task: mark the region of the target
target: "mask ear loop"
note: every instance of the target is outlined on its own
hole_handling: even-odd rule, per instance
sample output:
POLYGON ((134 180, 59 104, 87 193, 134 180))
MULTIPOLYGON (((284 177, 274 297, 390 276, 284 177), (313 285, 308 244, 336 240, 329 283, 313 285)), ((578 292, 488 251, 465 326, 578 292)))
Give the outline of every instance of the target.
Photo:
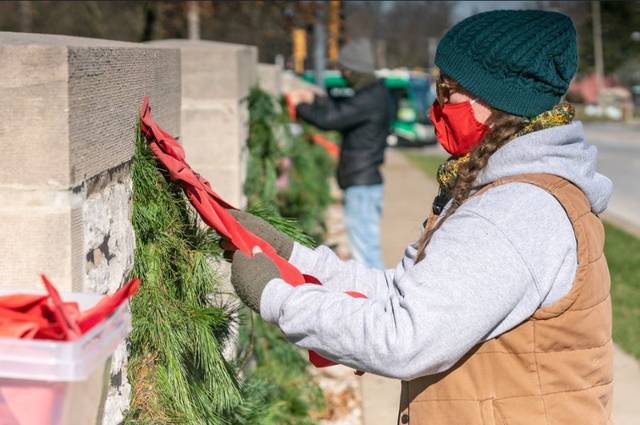
MULTIPOLYGON (((474 98, 470 101, 470 105, 474 105, 473 104, 478 102, 478 98, 474 98)), ((494 123, 490 123, 488 126, 491 130, 494 126, 494 123)))

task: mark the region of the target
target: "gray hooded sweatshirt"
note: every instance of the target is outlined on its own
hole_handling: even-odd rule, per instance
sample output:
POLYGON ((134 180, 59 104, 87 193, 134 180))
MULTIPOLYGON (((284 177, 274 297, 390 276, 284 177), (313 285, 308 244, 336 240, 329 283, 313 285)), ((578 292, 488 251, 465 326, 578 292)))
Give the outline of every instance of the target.
MULTIPOLYGON (((395 378, 406 380, 447 370, 478 343, 497 337, 525 321, 538 309, 552 304, 567 294, 572 286, 577 266, 576 243, 572 226, 563 208, 551 194, 531 184, 510 183, 492 189, 481 196, 469 199, 435 233, 428 247, 426 259, 415 265, 416 243, 410 244, 395 269, 381 270, 370 269, 353 261, 342 261, 327 247, 322 246, 314 250, 295 244, 290 261, 304 273, 317 277, 323 284, 292 287, 280 279, 273 279, 267 284, 261 298, 261 315, 267 321, 278 325, 290 341, 303 348, 311 349, 339 363, 361 370, 395 378), (356 299, 342 293, 349 289, 367 294, 368 299, 356 299)), ((595 213, 600 213, 605 209, 612 190, 611 180, 596 172, 596 148, 585 143, 581 122, 535 132, 515 139, 493 154, 477 181, 480 186, 502 177, 527 173, 548 173, 561 176, 577 185, 587 196, 595 213)))

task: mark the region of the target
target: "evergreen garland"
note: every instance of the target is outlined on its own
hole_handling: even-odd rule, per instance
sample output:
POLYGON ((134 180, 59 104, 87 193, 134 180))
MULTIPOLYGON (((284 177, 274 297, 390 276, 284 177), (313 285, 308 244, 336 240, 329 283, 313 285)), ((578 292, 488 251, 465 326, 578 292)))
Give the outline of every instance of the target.
POLYGON ((302 133, 293 135, 288 126, 291 122, 284 107, 276 109, 277 105, 272 96, 257 87, 252 89, 249 96, 250 128, 248 143, 249 158, 244 189, 250 209, 257 206, 262 210, 266 210, 276 216, 280 215, 294 220, 303 234, 311 236, 317 244, 321 242, 324 231, 324 213, 331 200, 328 180, 334 173, 334 164, 332 159, 323 148, 311 142, 309 134, 319 131, 306 124, 302 124, 302 133), (288 157, 292 164, 289 174, 289 185, 286 189, 278 191, 276 184, 278 173, 278 161, 288 157))
POLYGON ((276 127, 282 124, 279 120, 271 97, 265 92, 253 87, 248 98, 250 119, 249 124, 249 137, 247 142, 249 153, 244 191, 249 206, 259 205, 262 209, 266 209, 273 213, 277 213, 277 208, 273 202, 276 198, 277 192, 276 182, 277 176, 277 161, 285 156, 283 150, 279 145, 274 132, 276 127))
MULTIPOLYGON (((248 200, 249 211, 266 220, 301 243, 310 246, 320 241, 323 233, 324 212, 330 200, 328 179, 333 172, 332 160, 323 149, 309 142, 304 134, 296 136, 292 135, 287 126, 290 121, 283 108, 276 109, 278 105, 270 95, 256 87, 251 92, 249 97, 250 129, 248 144, 250 157, 244 189, 248 200), (288 156, 292 163, 288 188, 278 191, 276 184, 278 173, 278 161, 288 156)), ((245 319, 241 328, 239 346, 243 355, 251 359, 247 373, 259 380, 269 382, 272 386, 268 394, 270 404, 260 424, 297 424, 304 425, 317 423, 309 417, 312 412, 322 410, 324 403, 322 391, 309 375, 307 354, 288 342, 279 329, 262 321, 258 315, 244 310, 245 319)))
POLYGON ((268 407, 265 403, 270 396, 268 386, 258 380, 239 381, 237 368, 223 359, 222 349, 228 337, 234 311, 228 305, 213 306, 210 298, 219 280, 210 264, 212 258, 220 259, 221 251, 217 243, 217 236, 211 229, 203 228, 180 188, 169 181, 166 172, 161 168, 138 129, 133 167, 133 225, 136 236, 135 260, 132 274, 141 278, 143 283, 137 295, 132 299, 133 329, 129 341, 129 381, 132 386, 131 408, 126 419, 126 424, 247 424, 260 423, 260 418, 268 407))
POLYGON ((291 160, 292 166, 290 173, 288 189, 278 193, 277 202, 280 213, 284 216, 297 219, 304 232, 314 238, 316 242, 320 243, 326 230, 324 220, 324 214, 331 201, 329 180, 334 173, 334 162, 324 149, 310 141, 309 135, 315 130, 305 123, 303 134, 296 136, 285 133, 288 142, 286 152, 291 160))
MULTIPOLYGON (((133 167, 133 224, 136 235, 136 245, 133 275, 140 277, 144 283, 132 301, 133 329, 129 341, 129 381, 133 387, 131 405, 125 423, 130 424, 214 424, 307 425, 315 423, 310 414, 323 408, 322 392, 309 376, 307 355, 288 342, 277 328, 263 322, 258 316, 243 309, 237 360, 229 364, 222 355, 236 312, 230 305, 214 305, 211 299, 219 280, 210 262, 222 259, 217 235, 212 229, 204 228, 179 187, 171 182, 138 129, 133 167)), ((254 88, 249 98, 250 126, 248 175, 245 188, 251 212, 263 218, 305 245, 313 245, 314 241, 305 232, 318 238, 322 232, 322 215, 329 200, 327 178, 332 172, 331 160, 321 148, 292 136, 286 130, 286 114, 277 110, 273 99, 263 91, 254 88), (289 154, 293 163, 289 188, 279 193, 276 185, 278 160, 289 154), (279 143, 275 131, 284 136, 284 143, 279 143), (299 222, 283 217, 281 211, 285 216, 299 218, 299 222)))

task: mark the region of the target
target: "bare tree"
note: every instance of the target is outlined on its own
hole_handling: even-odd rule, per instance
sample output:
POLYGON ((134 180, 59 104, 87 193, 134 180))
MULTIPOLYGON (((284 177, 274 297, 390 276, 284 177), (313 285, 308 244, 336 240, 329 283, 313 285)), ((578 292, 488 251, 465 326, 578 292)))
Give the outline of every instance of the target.
POLYGON ((348 2, 346 23, 349 37, 353 38, 362 37, 368 37, 377 42, 377 56, 384 54, 385 58, 377 58, 380 66, 383 59, 389 67, 404 66, 412 67, 417 66, 425 67, 430 65, 433 54, 434 40, 438 39, 450 25, 451 17, 452 3, 432 1, 428 2, 397 1, 392 3, 370 2, 348 2), (384 45, 384 50, 379 46, 384 45))

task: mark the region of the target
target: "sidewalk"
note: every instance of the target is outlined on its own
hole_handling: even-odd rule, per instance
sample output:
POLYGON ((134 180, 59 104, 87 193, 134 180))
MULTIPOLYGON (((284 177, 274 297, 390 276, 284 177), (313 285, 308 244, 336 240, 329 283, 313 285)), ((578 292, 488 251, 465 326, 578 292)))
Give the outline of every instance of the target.
MULTIPOLYGON (((437 189, 436 183, 411 165, 399 151, 388 148, 384 167, 385 185, 385 195, 382 228, 382 240, 384 259, 387 267, 394 266, 400 259, 406 245, 418 237, 420 224, 425 218, 437 189)), ((640 392, 640 363, 635 359, 616 347, 614 359, 615 375, 614 404, 614 418, 616 425, 630 425, 637 424, 640 417, 640 404, 637 397, 640 392)), ((363 425, 379 425, 396 424, 400 386, 399 381, 379 377, 366 373, 361 379, 363 425)))
MULTIPOLYGON (((437 185, 420 171, 412 166, 399 151, 392 149, 387 149, 383 172, 385 179, 384 206, 381 228, 381 235, 384 261, 387 267, 394 267, 402 257, 405 247, 420 236, 420 225, 428 213, 432 199, 437 194, 437 185)), ((363 425, 386 425, 396 424, 400 393, 400 381, 379 377, 372 374, 365 374, 361 379, 363 425)))

